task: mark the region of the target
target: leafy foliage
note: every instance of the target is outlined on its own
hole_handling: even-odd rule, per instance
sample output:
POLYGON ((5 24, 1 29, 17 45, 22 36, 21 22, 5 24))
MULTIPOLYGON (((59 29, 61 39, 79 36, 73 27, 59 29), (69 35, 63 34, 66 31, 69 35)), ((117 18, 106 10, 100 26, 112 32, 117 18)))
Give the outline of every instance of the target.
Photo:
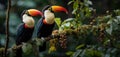
MULTIPOLYGON (((62 22, 61 18, 55 18, 55 21, 58 27, 59 33, 62 34, 62 33, 66 35, 67 37, 68 38, 64 40, 67 40, 66 48, 62 48, 60 44, 58 38, 57 40, 53 39, 49 42, 46 44, 50 44, 47 47, 48 50, 43 53, 39 54, 43 57, 78 57, 119 57, 120 55, 120 20, 120 11, 119 9, 110 11, 106 11, 106 13, 102 15, 97 15, 96 10, 90 6, 94 4, 89 0, 82 0, 84 1, 78 0, 72 0, 67 4, 70 5, 72 4, 73 10, 71 13, 75 16, 67 19, 62 22)), ((14 42, 13 39, 15 36, 15 31, 16 27, 20 21, 19 15, 14 13, 11 13, 10 22, 10 32, 12 36, 11 35, 11 40, 12 44, 14 42), (17 17, 18 19, 18 20, 16 19, 17 17)), ((25 7, 30 8, 36 8, 42 9, 36 5, 38 4, 38 0, 34 0, 36 1, 36 3, 31 0, 30 1, 26 0, 25 1, 21 0, 16 3, 13 3, 13 5, 17 5, 18 6, 22 9, 25 7)), ((31 44, 28 43, 23 45, 23 51, 25 55, 30 55, 35 52, 31 50, 33 49, 32 48, 31 44)), ((5 35, 0 34, 0 47, 3 46, 4 42, 5 35)), ((37 46, 42 45, 42 41, 40 40, 35 40, 37 41, 36 44, 37 46)), ((42 0, 41 1, 41 3, 43 2, 47 4, 51 3, 52 2, 47 2, 47 0, 42 1, 42 0)), ((20 9, 15 10, 14 6, 13 8, 13 11, 18 12, 16 11, 20 9)), ((3 18, 1 22, 0 20, 0 23, 3 23, 3 18)), ((42 6, 44 5, 46 4, 42 4, 42 6)), ((15 2, 14 0, 13 2, 15 2)), ((21 9, 20 11, 22 11, 21 9)), ((20 13, 19 11, 18 13, 20 13)), ((62 44, 64 44, 63 42, 62 44)))
MULTIPOLYGON (((114 10, 113 12, 109 12, 105 13, 108 15, 99 16, 95 16, 95 14, 93 13, 95 13, 94 9, 89 6, 92 5, 91 1, 87 0, 85 0, 82 2, 78 0, 75 0, 71 1, 67 4, 73 3, 73 9, 74 9, 72 13, 75 15, 75 19, 74 17, 72 21, 70 19, 72 18, 66 20, 64 21, 70 20, 67 22, 62 25, 61 24, 62 30, 69 32, 71 33, 68 34, 69 38, 68 36, 69 40, 72 35, 72 38, 76 39, 76 43, 79 45, 73 45, 77 48, 72 49, 75 51, 69 51, 68 50, 67 55, 70 55, 72 57, 113 57, 111 56, 119 57, 118 52, 120 52, 120 51, 118 51, 120 47, 119 46, 118 44, 120 44, 119 41, 120 41, 119 37, 120 38, 119 34, 120 36, 119 30, 120 30, 119 26, 120 28, 119 22, 120 24, 119 19, 120 11, 118 10, 114 10), (112 53, 112 51, 114 52, 116 53, 112 53)), ((69 44, 69 45, 72 44, 73 41, 70 41, 69 44)))

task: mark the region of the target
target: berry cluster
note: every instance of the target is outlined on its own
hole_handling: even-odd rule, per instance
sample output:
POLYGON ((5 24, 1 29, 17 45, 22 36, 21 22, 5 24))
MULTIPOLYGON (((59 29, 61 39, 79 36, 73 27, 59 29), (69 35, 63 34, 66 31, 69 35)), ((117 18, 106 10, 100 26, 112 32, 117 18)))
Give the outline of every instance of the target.
POLYGON ((61 34, 59 40, 60 45, 62 48, 66 48, 67 46, 66 47, 67 43, 67 39, 66 34, 61 34))

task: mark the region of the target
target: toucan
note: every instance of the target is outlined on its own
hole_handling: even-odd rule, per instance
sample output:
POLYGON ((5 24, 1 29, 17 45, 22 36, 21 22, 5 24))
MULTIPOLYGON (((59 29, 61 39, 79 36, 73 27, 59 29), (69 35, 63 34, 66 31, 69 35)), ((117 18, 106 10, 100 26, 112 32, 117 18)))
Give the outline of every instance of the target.
MULTIPOLYGON (((34 22, 33 16, 42 16, 42 12, 36 9, 27 9, 29 10, 24 10, 22 13, 22 19, 23 23, 20 24, 17 29, 16 40, 16 44, 17 46, 22 44, 22 42, 26 42, 30 40, 32 37, 32 33, 33 35, 35 20, 34 22)), ((22 48, 20 48, 16 50, 16 54, 15 57, 22 57, 22 48)))
MULTIPOLYGON (((68 13, 67 9, 61 6, 53 5, 54 6, 48 5, 44 7, 42 11, 43 15, 43 17, 38 21, 37 26, 37 31, 36 29, 37 33, 37 38, 43 39, 43 41, 46 37, 50 36, 53 30, 55 23, 55 19, 54 21, 55 17, 55 14, 53 13, 58 12, 63 12, 68 13)), ((44 41, 43 45, 39 46, 39 51, 41 52, 46 50, 46 41, 44 41)))

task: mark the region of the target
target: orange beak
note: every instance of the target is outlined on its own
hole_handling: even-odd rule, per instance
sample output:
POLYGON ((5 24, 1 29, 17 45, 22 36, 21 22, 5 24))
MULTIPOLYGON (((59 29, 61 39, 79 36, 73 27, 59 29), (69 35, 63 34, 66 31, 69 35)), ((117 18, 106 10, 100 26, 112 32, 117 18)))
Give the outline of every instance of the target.
POLYGON ((52 7, 52 11, 55 12, 65 12, 67 15, 68 13, 67 9, 61 6, 50 6, 52 7))
POLYGON ((42 12, 36 9, 31 9, 27 10, 29 15, 34 16, 40 16, 38 15, 42 16, 43 15, 42 12))

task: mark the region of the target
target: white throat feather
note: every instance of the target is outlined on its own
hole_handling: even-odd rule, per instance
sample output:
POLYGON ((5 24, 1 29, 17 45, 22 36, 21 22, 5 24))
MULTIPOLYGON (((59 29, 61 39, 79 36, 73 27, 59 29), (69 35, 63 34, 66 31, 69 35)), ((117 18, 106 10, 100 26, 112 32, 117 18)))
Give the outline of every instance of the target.
POLYGON ((33 18, 32 17, 27 15, 28 14, 24 14, 22 18, 23 18, 23 22, 29 27, 34 27, 35 22, 33 18))
POLYGON ((53 24, 54 23, 54 19, 55 17, 54 13, 50 12, 52 11, 46 10, 45 10, 44 14, 45 20, 47 24, 53 24))

